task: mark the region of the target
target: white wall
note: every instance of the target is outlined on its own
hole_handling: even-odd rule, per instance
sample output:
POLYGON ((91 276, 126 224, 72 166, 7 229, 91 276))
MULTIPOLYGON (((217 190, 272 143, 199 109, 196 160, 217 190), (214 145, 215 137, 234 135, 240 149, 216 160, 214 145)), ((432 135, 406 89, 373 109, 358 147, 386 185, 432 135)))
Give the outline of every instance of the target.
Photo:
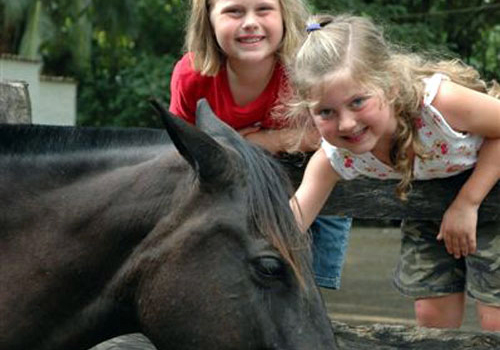
POLYGON ((42 76, 40 79, 40 89, 39 112, 40 118, 38 121, 35 115, 33 115, 33 123, 40 124, 65 125, 76 125, 76 93, 77 89, 75 83, 66 79, 58 79, 42 76))
POLYGON ((66 125, 74 125, 76 121, 76 83, 73 79, 54 77, 41 77, 40 74, 42 66, 42 61, 27 59, 12 55, 4 54, 0 54, 0 80, 21 80, 27 82, 30 96, 32 111, 32 124, 39 124, 66 125))

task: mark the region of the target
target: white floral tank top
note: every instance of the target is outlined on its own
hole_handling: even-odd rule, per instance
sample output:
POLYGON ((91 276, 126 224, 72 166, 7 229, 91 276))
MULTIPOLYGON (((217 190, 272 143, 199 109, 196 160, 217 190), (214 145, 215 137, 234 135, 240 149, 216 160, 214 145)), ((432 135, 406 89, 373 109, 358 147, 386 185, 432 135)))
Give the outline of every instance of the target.
MULTIPOLYGON (((449 78, 439 73, 425 80, 425 91, 421 116, 415 120, 418 129, 418 133, 425 152, 429 157, 425 159, 414 157, 414 178, 418 180, 447 177, 455 175, 473 167, 477 160, 477 154, 483 142, 483 137, 471 134, 459 132, 452 129, 438 110, 431 104, 437 93, 442 80, 449 78)), ((322 146, 334 169, 343 179, 350 180, 360 175, 382 179, 400 179, 401 175, 389 166, 380 161, 370 152, 359 154, 354 154, 347 150, 335 147, 323 139, 322 146)))

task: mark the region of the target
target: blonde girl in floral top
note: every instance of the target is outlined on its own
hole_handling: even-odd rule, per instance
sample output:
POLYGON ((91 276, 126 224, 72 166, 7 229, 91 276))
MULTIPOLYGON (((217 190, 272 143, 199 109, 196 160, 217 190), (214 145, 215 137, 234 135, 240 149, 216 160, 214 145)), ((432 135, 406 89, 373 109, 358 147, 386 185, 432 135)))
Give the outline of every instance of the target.
MULTIPOLYGON (((443 80, 448 80, 446 76, 436 72, 430 79, 425 79, 423 104, 420 116, 416 116, 414 121, 425 158, 415 157, 412 164, 413 168, 412 178, 419 180, 447 177, 457 174, 474 166, 477 160, 477 154, 483 142, 483 136, 475 134, 465 133, 454 130, 439 111, 432 105, 443 80)), ((322 146, 327 156, 335 169, 343 179, 352 179, 359 175, 384 179, 401 179, 403 175, 377 158, 371 153, 356 154, 346 149, 338 148, 323 140, 322 146)))
POLYGON ((368 19, 360 17, 319 15, 311 18, 307 27, 308 35, 298 52, 293 67, 293 85, 297 89, 291 119, 298 124, 317 128, 322 137, 322 145, 309 162, 302 182, 291 202, 301 227, 307 227, 320 210, 339 179, 352 179, 359 175, 383 179, 401 179, 395 191, 404 200, 413 180, 452 176, 470 168, 475 168, 439 223, 404 222, 400 260, 396 272, 394 282, 399 291, 414 299, 417 324, 430 327, 460 327, 464 311, 465 292, 475 299, 482 328, 486 330, 500 331, 500 225, 495 223, 477 227, 477 214, 480 204, 500 177, 500 89, 497 84, 488 89, 476 70, 457 61, 436 61, 417 55, 398 52, 386 42, 381 29, 368 19))

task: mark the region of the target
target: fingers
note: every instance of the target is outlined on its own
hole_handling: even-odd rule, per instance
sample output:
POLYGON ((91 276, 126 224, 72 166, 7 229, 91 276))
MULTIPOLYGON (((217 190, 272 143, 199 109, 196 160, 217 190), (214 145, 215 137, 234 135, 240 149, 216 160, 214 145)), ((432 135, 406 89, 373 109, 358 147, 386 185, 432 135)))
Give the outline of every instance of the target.
POLYGON ((443 217, 437 237, 438 241, 444 241, 447 252, 457 258, 464 257, 476 251, 476 239, 477 217, 477 209, 473 208, 465 208, 454 206, 453 205, 448 208, 443 217))
POLYGON ((477 246, 476 238, 475 234, 471 237, 469 236, 467 237, 469 250, 469 254, 472 254, 476 252, 477 246))
POLYGON ((252 126, 248 127, 238 130, 239 134, 244 137, 250 134, 257 132, 261 130, 261 127, 259 126, 252 126))
POLYGON ((436 238, 438 241, 442 241, 444 239, 444 235, 441 229, 436 238))
POLYGON ((452 254, 453 255, 455 259, 459 259, 463 256, 466 256, 468 253, 468 245, 466 240, 465 237, 461 236, 452 236, 450 240, 451 250, 450 254, 452 254))
POLYGON ((461 258, 462 248, 459 240, 458 238, 451 235, 448 235, 444 234, 444 240, 446 249, 448 253, 452 255, 457 259, 461 258))
POLYGON ((476 240, 475 233, 464 233, 454 234, 450 233, 440 230, 437 236, 437 240, 444 241, 447 252, 452 255, 457 259, 464 257, 476 251, 476 240))

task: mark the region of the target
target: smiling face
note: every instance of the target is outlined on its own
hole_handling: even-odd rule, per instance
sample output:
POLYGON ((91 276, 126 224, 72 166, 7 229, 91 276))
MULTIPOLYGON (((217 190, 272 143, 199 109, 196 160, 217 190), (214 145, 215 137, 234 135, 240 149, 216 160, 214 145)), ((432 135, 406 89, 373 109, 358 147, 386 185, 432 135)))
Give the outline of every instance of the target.
POLYGON ((319 101, 310 110, 315 124, 324 139, 333 145, 346 149, 356 154, 368 152, 376 153, 383 158, 388 157, 393 135, 396 130, 397 123, 391 106, 386 102, 381 93, 370 91, 356 83, 348 74, 336 74, 326 78, 323 83, 312 89, 311 96, 314 101, 319 101))
POLYGON ((229 61, 234 61, 252 63, 259 63, 266 59, 273 58, 281 43, 283 36, 283 20, 279 0, 212 0, 210 3, 210 19, 215 35, 217 42, 226 55, 229 61))

